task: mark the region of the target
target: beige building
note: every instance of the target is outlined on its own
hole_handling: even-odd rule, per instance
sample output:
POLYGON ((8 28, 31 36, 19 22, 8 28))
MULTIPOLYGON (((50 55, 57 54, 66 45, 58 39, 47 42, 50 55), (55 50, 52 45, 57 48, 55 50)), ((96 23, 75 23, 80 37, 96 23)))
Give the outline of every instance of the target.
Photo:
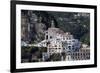
POLYGON ((90 47, 83 47, 78 50, 79 51, 73 52, 68 52, 66 55, 66 60, 89 60, 90 58, 90 47), (70 59, 69 57, 70 55, 70 59))

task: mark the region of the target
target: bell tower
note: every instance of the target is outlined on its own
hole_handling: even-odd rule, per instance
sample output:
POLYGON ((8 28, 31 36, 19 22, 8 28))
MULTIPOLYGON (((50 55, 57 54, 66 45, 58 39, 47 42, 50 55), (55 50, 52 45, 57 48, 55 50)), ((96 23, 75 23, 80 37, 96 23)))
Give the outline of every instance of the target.
POLYGON ((55 27, 54 20, 52 20, 51 23, 51 27, 54 28, 55 27))

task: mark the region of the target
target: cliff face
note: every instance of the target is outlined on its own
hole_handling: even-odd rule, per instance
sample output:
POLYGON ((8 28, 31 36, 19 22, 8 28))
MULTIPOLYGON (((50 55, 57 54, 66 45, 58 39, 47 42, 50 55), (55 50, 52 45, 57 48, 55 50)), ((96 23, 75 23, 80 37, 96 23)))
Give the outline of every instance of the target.
POLYGON ((43 40, 44 38, 44 34, 46 30, 50 27, 51 27, 51 20, 54 20, 55 26, 56 27, 57 27, 64 31, 65 32, 69 32, 74 35, 75 38, 80 40, 80 41, 89 45, 90 41, 90 17, 89 13, 82 13, 66 12, 56 12, 42 11, 38 11, 26 10, 22 10, 21 12, 21 16, 23 17, 22 19, 26 18, 24 19, 27 21, 22 21, 21 24, 21 34, 23 37, 21 37, 22 41, 27 41, 29 43, 37 43, 43 40), (23 25, 24 23, 24 26, 22 26, 23 25))

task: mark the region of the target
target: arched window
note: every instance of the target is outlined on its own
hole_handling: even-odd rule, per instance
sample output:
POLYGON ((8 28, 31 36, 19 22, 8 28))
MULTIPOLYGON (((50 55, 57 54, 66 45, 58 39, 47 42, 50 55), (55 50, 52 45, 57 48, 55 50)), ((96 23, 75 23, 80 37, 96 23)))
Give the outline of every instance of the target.
POLYGON ((46 39, 48 39, 48 35, 46 35, 46 39))

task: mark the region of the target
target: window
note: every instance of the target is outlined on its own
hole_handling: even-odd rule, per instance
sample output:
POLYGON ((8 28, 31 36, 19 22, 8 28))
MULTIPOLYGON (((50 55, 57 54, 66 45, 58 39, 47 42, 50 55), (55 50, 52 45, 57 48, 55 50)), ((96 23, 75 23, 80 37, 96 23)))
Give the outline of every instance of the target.
POLYGON ((72 50, 74 50, 74 46, 72 46, 72 50))
POLYGON ((65 40, 65 38, 62 39, 65 40))
POLYGON ((52 39, 52 36, 50 36, 50 39, 52 39))
POLYGON ((57 45, 54 46, 57 47, 57 45))
POLYGON ((71 38, 72 37, 69 37, 69 41, 71 38))
POLYGON ((60 48, 60 45, 59 46, 60 48))
POLYGON ((54 50, 51 51, 54 52, 54 50))
POLYGON ((65 50, 68 48, 63 48, 65 50))
POLYGON ((48 33, 48 31, 45 32, 48 33))
POLYGON ((71 45, 71 41, 70 42, 69 40, 68 45, 71 45))
POLYGON ((68 40, 68 36, 66 39, 68 40))
POLYGON ((71 46, 68 46, 68 49, 71 50, 71 46))
POLYGON ((71 41, 74 42, 75 42, 75 40, 71 41))
POLYGON ((46 39, 48 39, 48 35, 46 35, 46 39))

